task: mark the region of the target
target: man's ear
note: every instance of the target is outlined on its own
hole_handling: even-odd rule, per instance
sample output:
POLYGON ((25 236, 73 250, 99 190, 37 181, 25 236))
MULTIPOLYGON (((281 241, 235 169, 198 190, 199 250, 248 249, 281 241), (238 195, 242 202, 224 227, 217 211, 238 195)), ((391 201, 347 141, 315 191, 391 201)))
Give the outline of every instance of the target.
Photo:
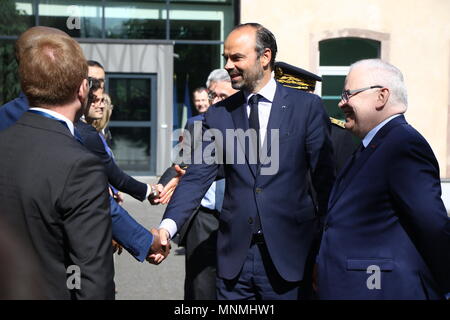
POLYGON ((81 83, 77 93, 78 97, 81 101, 84 101, 87 97, 89 90, 89 86, 88 81, 87 79, 83 79, 82 83, 81 83))
POLYGON ((380 88, 377 96, 377 100, 376 109, 379 110, 383 109, 384 107, 387 103, 389 99, 390 94, 390 90, 387 88, 380 88))
POLYGON ((269 66, 272 56, 272 52, 269 48, 265 48, 261 56, 260 57, 261 64, 264 69, 265 69, 269 66))

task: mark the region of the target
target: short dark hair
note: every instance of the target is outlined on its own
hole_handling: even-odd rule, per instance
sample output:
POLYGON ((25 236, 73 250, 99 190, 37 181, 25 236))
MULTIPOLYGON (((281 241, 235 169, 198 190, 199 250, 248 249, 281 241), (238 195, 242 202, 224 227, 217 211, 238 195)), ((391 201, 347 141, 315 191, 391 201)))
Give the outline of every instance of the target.
POLYGON ((274 65, 277 52, 277 45, 275 37, 272 32, 260 24, 258 23, 247 23, 241 24, 236 26, 233 30, 239 29, 245 27, 251 27, 256 29, 256 45, 255 49, 259 58, 263 53, 266 48, 270 49, 272 53, 270 64, 271 69, 274 70, 274 65))
POLYGON ((87 106, 88 104, 89 108, 94 100, 94 92, 102 88, 102 85, 100 80, 96 78, 90 77, 88 77, 88 81, 90 81, 91 85, 89 89, 87 106))
POLYGON ((88 60, 87 62, 88 66, 93 67, 98 67, 104 70, 104 69, 103 65, 98 62, 99 61, 92 60, 88 60))
POLYGON ((197 88, 192 92, 193 96, 195 92, 196 93, 199 92, 199 93, 204 91, 208 92, 207 88, 206 88, 202 86, 197 88))

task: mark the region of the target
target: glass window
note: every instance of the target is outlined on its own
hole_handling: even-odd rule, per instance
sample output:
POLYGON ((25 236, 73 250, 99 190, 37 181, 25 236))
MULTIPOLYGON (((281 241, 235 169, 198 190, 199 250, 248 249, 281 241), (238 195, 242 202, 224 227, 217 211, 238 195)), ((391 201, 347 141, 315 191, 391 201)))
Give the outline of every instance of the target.
POLYGON ((34 21, 32 1, 23 1, 1 0, 0 3, 0 35, 12 36, 13 35, 18 35, 30 27, 34 26, 35 21, 34 21))
POLYGON ((166 19, 167 17, 166 4, 164 0, 160 1, 131 2, 123 1, 107 1, 105 9, 105 21, 106 37, 110 38, 133 39, 166 39, 166 19))
MULTIPOLYGON (((193 106, 191 102, 193 89, 194 90, 199 87, 205 86, 208 75, 213 70, 221 67, 220 60, 221 62, 221 45, 191 45, 179 44, 174 47, 175 58, 174 61, 175 79, 174 88, 175 92, 174 101, 175 105, 174 112, 174 128, 178 128, 183 125, 183 120, 181 116, 183 104, 186 105, 185 97, 188 97, 189 103, 193 106), (187 96, 186 94, 186 84, 188 88, 187 96)), ((191 109, 191 114, 196 114, 193 107, 191 109)))
POLYGON ((345 80, 345 75, 335 75, 331 76, 323 75, 322 78, 322 93, 326 93, 322 95, 323 101, 329 116, 339 119, 343 119, 343 114, 339 108, 337 107, 340 100, 341 93, 343 89, 343 85, 345 80))
POLYGON ((107 91, 111 97, 111 101, 114 106, 109 127, 112 135, 112 149, 116 160, 119 166, 131 174, 154 174, 156 169, 156 108, 156 87, 157 79, 155 74, 136 74, 106 73, 106 87, 107 91))
POLYGON ((116 162, 120 168, 131 173, 135 174, 147 173, 151 171, 150 165, 152 156, 150 145, 151 137, 151 132, 150 128, 136 127, 112 127, 110 128, 112 139, 112 148, 116 162))
POLYGON ((116 121, 151 121, 151 79, 119 78, 109 78, 109 87, 108 92, 110 92, 113 103, 116 106, 113 114, 111 120, 116 121))
POLYGON ((350 65, 358 60, 372 58, 379 58, 381 53, 381 43, 375 40, 360 38, 338 38, 336 39, 324 40, 319 43, 320 55, 320 62, 319 73, 322 77, 323 81, 318 90, 321 95, 328 113, 332 117, 343 120, 345 116, 338 106, 341 93, 344 87, 345 78, 348 73, 350 65))
POLYGON ((233 8, 231 3, 221 2, 225 5, 202 5, 193 3, 185 4, 181 4, 172 3, 170 9, 170 38, 178 40, 218 40, 223 41, 234 25, 233 8))
POLYGON ((15 99, 19 95, 20 89, 20 82, 18 76, 17 64, 15 59, 14 46, 14 41, 6 40, 0 40, 0 85, 0 106, 11 100, 15 99))
POLYGON ((39 0, 39 21, 40 25, 57 28, 68 33, 71 37, 91 38, 102 38, 102 7, 100 1, 73 1, 69 2, 61 0, 39 0))
POLYGON ((380 57, 380 42, 374 40, 359 38, 340 38, 338 39, 333 39, 321 41, 319 45, 320 55, 320 66, 348 66, 357 61, 363 59, 380 57))

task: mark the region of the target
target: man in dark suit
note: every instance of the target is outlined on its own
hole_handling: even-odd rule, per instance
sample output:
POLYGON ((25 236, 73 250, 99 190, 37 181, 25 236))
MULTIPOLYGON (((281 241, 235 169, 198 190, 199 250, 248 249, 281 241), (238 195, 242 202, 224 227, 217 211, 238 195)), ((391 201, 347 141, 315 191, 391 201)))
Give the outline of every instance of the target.
POLYGON ((22 90, 33 107, 21 117, 17 123, 0 133, 0 149, 2 153, 0 160, 0 190, 1 214, 15 229, 24 234, 24 241, 37 255, 45 286, 44 296, 51 299, 114 299, 114 270, 111 245, 111 219, 109 213, 108 195, 106 190, 107 180, 101 164, 96 157, 87 153, 82 145, 77 141, 73 123, 80 115, 88 94, 87 63, 77 42, 65 35, 48 34, 33 41, 22 53, 19 70, 22 90))
MULTIPOLYGON (((219 299, 292 299, 305 298, 311 269, 310 262, 312 244, 319 230, 318 215, 325 213, 330 189, 334 179, 334 170, 329 132, 330 123, 319 97, 277 84, 271 75, 277 50, 275 38, 271 32, 259 24, 244 24, 236 27, 228 36, 224 48, 225 68, 230 75, 233 88, 241 91, 209 108, 202 123, 205 134, 212 133, 218 146, 215 151, 216 159, 223 160, 226 183, 225 195, 219 223, 217 255, 218 276, 217 281, 219 299), (317 212, 312 200, 307 179, 309 174, 318 193, 319 205, 317 212), (220 135, 229 138, 224 143, 220 135)), ((160 233, 163 245, 185 223, 217 175, 219 165, 207 156, 202 162, 190 165, 172 197, 160 226, 160 233)), ((210 154, 210 142, 203 139, 203 152, 210 154)))
MULTIPOLYGON (((146 229, 130 216, 127 211, 114 201, 110 201, 110 212, 112 220, 112 230, 114 239, 139 261, 141 262, 148 258, 151 263, 155 262, 152 250, 154 250, 152 233, 146 229)), ((137 181, 130 177, 119 168, 115 164, 112 158, 106 152, 96 130, 90 125, 86 125, 88 130, 78 130, 79 136, 83 142, 83 145, 96 154, 100 152, 105 155, 102 159, 107 167, 106 173, 112 176, 111 180, 115 185, 120 186, 131 193, 136 197, 144 200, 148 191, 147 185, 137 181)), ((28 100, 22 92, 19 97, 1 107, 0 116, 0 131, 9 127, 17 121, 30 108, 28 100)), ((15 46, 17 63, 20 65, 22 52, 40 38, 50 34, 57 34, 69 37, 66 33, 54 28, 38 26, 29 29, 22 34, 17 41, 15 46)), ((93 62, 88 62, 89 72, 96 76, 101 76, 100 72, 97 67, 89 67, 93 62)), ((99 81, 91 80, 89 84, 92 86, 99 81)), ((88 106, 83 112, 88 113, 90 108, 88 106)), ((175 170, 172 178, 178 176, 175 170)), ((162 182, 167 183, 169 179, 167 179, 162 182)), ((98 87, 103 84, 100 81, 98 87)))
POLYGON ((339 174, 330 197, 327 217, 318 258, 318 294, 321 299, 440 299, 450 291, 450 222, 441 198, 441 192, 438 163, 428 143, 412 126, 407 123, 403 114, 407 109, 407 93, 401 72, 395 67, 380 60, 361 60, 351 66, 339 106, 345 114, 347 129, 363 140, 361 145, 339 174))

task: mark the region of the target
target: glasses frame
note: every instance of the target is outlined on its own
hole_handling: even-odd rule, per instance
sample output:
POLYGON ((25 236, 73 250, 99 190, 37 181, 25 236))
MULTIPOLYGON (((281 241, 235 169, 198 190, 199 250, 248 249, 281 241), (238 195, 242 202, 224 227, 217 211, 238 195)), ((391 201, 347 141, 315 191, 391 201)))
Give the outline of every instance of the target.
POLYGON ((345 102, 348 102, 351 97, 359 93, 370 89, 379 88, 384 88, 384 87, 379 85, 376 85, 372 86, 358 89, 350 90, 343 90, 341 94, 341 100, 345 102))

